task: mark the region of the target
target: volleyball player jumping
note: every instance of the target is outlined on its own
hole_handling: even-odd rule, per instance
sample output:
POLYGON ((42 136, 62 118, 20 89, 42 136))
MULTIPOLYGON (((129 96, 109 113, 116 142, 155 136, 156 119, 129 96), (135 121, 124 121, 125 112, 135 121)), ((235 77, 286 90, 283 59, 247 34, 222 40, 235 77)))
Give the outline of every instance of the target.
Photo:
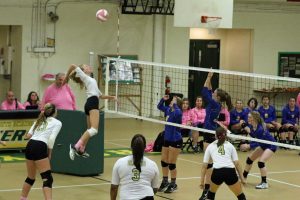
MULTIPOLYGON (((229 94, 223 90, 218 88, 212 94, 212 86, 211 81, 213 74, 213 72, 209 72, 208 74, 202 90, 202 94, 203 100, 207 103, 206 110, 206 114, 204 122, 204 126, 203 128, 210 130, 215 130, 218 126, 216 122, 219 116, 222 106, 223 105, 225 101, 228 108, 231 109, 231 98, 229 94)), ((209 162, 205 175, 205 183, 202 194, 199 200, 205 200, 207 196, 208 191, 209 191, 211 175, 212 171, 211 169, 213 165, 212 162, 209 162)), ((204 150, 206 149, 209 144, 215 141, 215 136, 212 134, 203 132, 204 142, 204 150)))
POLYGON ((85 87, 87 96, 87 98, 84 109, 87 117, 87 122, 88 128, 77 142, 75 145, 70 144, 70 148, 69 155, 71 160, 74 160, 75 156, 81 156, 85 158, 89 157, 89 154, 84 150, 90 138, 98 133, 99 119, 99 98, 104 99, 117 100, 115 96, 106 96, 101 93, 98 87, 97 82, 94 78, 91 77, 92 73, 92 67, 84 64, 79 67, 73 64, 69 67, 64 83, 68 82, 70 78, 75 82, 79 84, 82 88, 85 87))

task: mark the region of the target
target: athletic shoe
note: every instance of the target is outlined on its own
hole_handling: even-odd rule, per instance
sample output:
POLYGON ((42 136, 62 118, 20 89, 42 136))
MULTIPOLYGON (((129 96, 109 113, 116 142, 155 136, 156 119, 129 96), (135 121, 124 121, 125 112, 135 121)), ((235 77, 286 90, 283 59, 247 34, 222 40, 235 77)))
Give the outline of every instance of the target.
POLYGON ((74 146, 71 144, 70 145, 69 156, 72 161, 75 159, 76 150, 74 146))
POLYGON ((171 193, 175 191, 176 189, 177 191, 177 184, 169 184, 169 185, 165 191, 163 192, 166 193, 171 193))
POLYGON ((90 157, 90 156, 86 151, 82 152, 81 152, 77 150, 75 152, 76 155, 81 157, 86 158, 90 157))
POLYGON ((269 185, 268 187, 268 183, 265 183, 263 182, 259 184, 254 188, 259 189, 268 189, 269 185))
POLYGON ((200 198, 198 199, 201 200, 206 200, 207 199, 208 191, 207 189, 207 191, 203 191, 203 192, 200 198))
POLYGON ((169 184, 169 182, 162 182, 158 190, 158 192, 163 192, 168 188, 169 184))

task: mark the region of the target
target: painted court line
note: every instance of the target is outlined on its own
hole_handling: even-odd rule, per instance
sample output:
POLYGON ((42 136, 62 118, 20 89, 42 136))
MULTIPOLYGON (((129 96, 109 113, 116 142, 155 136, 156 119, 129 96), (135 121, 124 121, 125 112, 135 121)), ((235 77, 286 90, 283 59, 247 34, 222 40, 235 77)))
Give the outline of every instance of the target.
MULTIPOLYGON (((293 184, 286 182, 274 179, 270 178, 267 178, 267 180, 275 182, 286 185, 298 188, 300 188, 300 185, 293 184)), ((260 176, 252 174, 249 174, 249 175, 254 177, 261 178, 260 176)))
POLYGON ((129 146, 125 145, 117 144, 119 143, 109 142, 104 142, 106 143, 115 145, 121 147, 129 148, 129 146))
MULTIPOLYGON (((87 184, 73 185, 57 186, 51 187, 54 189, 66 188, 81 187, 99 186, 105 185, 109 185, 112 183, 102 183, 98 184, 87 184)), ((3 189, 5 190, 0 190, 0 192, 7 192, 22 191, 22 189, 3 189)), ((31 190, 42 190, 42 188, 31 188, 31 190)))
MULTIPOLYGON (((286 171, 272 172, 268 172, 268 174, 276 174, 289 173, 299 173, 300 171, 300 170, 289 170, 291 171, 286 171)), ((254 175, 260 175, 260 173, 251 173, 254 175)))

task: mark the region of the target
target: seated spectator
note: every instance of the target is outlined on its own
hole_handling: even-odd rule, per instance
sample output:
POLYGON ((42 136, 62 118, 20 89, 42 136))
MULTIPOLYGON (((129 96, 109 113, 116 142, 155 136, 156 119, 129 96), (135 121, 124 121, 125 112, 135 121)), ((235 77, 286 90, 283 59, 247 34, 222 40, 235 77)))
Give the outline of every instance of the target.
MULTIPOLYGON (((182 113, 182 123, 180 124, 187 126, 192 126, 192 113, 191 113, 189 100, 186 98, 185 97, 182 101, 182 107, 181 105, 182 113)), ((191 130, 189 129, 183 129, 185 128, 181 129, 181 133, 182 137, 189 137, 190 135, 191 130)))
POLYGON ((118 192, 120 186, 120 199, 143 199, 147 200, 154 199, 154 196, 158 189, 159 185, 159 171, 156 163, 144 156, 144 150, 146 146, 146 141, 144 135, 137 134, 132 138, 131 143, 132 155, 127 156, 116 161, 113 167, 112 174, 112 179, 111 183, 110 194, 111 200, 116 200, 118 192))
POLYGON ((27 101, 23 104, 25 108, 25 109, 29 110, 30 109, 40 109, 40 105, 39 98, 37 93, 33 91, 31 91, 28 95, 27 101))
POLYGON ((219 122, 225 126, 227 129, 230 123, 230 115, 229 110, 231 109, 229 109, 224 105, 222 105, 220 113, 218 118, 218 122, 219 122))
MULTIPOLYGON (((194 107, 191 111, 192 117, 192 122, 193 126, 200 128, 203 128, 204 120, 206 115, 206 111, 204 107, 203 106, 203 100, 201 96, 199 96, 196 98, 195 109, 194 107)), ((197 145, 200 132, 196 131, 192 131, 193 147, 194 149, 197 148, 197 145)))
POLYGON ((247 120, 246 114, 247 116, 245 109, 243 109, 243 104, 241 99, 237 99, 236 102, 235 108, 234 109, 230 111, 230 128, 233 133, 240 134, 246 134, 246 131, 245 133, 244 129, 246 126, 246 118, 247 120))
POLYGON ((248 114, 252 111, 257 111, 258 102, 256 98, 253 97, 249 99, 247 103, 247 106, 249 106, 244 109, 245 110, 246 118, 245 120, 248 125, 248 114))
POLYGON ((299 108, 296 104, 296 102, 295 98, 291 97, 289 100, 288 104, 283 108, 282 113, 282 130, 283 130, 280 134, 280 142, 283 143, 293 144, 294 136, 298 131, 299 127, 298 125, 299 121, 299 108))
POLYGON ((24 110, 25 108, 17 99, 16 97, 15 99, 14 93, 12 91, 8 91, 6 96, 6 100, 2 102, 0 110, 24 110))
POLYGON ((258 113, 259 112, 261 117, 264 121, 266 124, 267 130, 268 128, 270 132, 278 132, 281 127, 280 123, 277 122, 276 115, 276 111, 274 106, 270 105, 270 100, 268 96, 263 96, 262 99, 262 107, 261 105, 258 109, 258 113))
POLYGON ((72 110, 76 110, 75 96, 74 95, 71 89, 68 84, 63 84, 63 82, 65 78, 65 74, 63 73, 57 73, 56 76, 55 83, 52 84, 45 90, 41 106, 45 105, 47 103, 51 103, 55 105, 57 109, 72 110))

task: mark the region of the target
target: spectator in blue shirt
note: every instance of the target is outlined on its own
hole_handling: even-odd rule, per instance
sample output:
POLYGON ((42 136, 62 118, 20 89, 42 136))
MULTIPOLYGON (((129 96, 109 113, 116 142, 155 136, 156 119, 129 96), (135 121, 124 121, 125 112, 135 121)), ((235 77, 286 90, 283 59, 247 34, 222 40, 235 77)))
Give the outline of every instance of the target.
POLYGON ((294 140, 294 135, 298 132, 299 126, 298 127, 299 119, 299 109, 297 105, 296 104, 296 99, 293 97, 292 96, 289 100, 288 104, 285 106, 284 107, 282 111, 282 126, 283 131, 284 132, 280 133, 280 142, 282 143, 286 143, 293 144, 294 140))
POLYGON ((243 108, 243 103, 241 99, 237 99, 236 101, 236 105, 234 109, 230 111, 230 128, 233 133, 238 134, 246 134, 244 130, 245 126, 246 128, 247 111, 244 109, 243 108))

